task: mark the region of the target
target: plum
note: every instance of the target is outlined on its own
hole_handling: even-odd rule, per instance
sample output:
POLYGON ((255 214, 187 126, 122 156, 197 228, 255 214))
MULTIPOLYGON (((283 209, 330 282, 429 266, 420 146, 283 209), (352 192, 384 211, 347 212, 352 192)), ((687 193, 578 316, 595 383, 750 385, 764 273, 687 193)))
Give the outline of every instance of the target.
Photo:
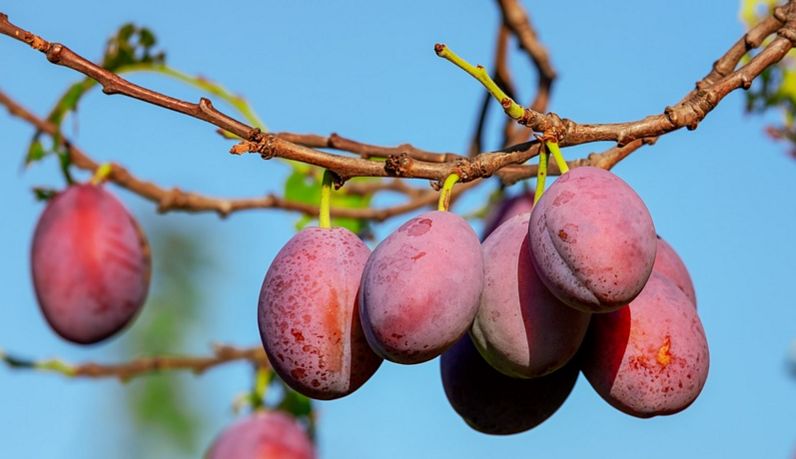
POLYGON ((441 354, 468 330, 477 310, 483 282, 483 262, 480 243, 474 231, 463 218, 448 212, 432 211, 411 219, 380 243, 369 258, 362 277, 360 308, 364 329, 369 343, 376 353, 396 363, 412 364, 427 361, 441 354))
POLYGON ((36 225, 31 252, 32 279, 39 305, 50 326, 62 337, 75 343, 84 344, 96 343, 113 335, 132 321, 144 303, 148 292, 151 270, 151 262, 148 244, 139 226, 120 201, 100 185, 79 184, 71 186, 50 200, 36 225))
POLYGON ((628 304, 643 288, 652 270, 656 251, 656 234, 649 212, 640 198, 627 184, 610 172, 595 167, 578 167, 561 176, 545 193, 533 209, 529 226, 530 244, 538 274, 547 287, 562 301, 572 307, 589 312, 610 312, 628 304))
POLYGON ((499 226, 504 222, 517 215, 531 212, 533 204, 533 196, 526 192, 520 194, 502 199, 492 210, 484 220, 484 226, 482 240, 484 240, 499 226))
POLYGON ((297 421, 285 413, 276 411, 258 411, 228 427, 216 438, 205 456, 206 459, 314 459, 316 455, 312 442, 303 428, 297 421))
POLYGON ((576 382, 579 373, 577 363, 574 359, 564 367, 548 375, 532 379, 511 378, 495 370, 481 357, 468 336, 464 336, 450 349, 441 356, 440 363, 442 382, 447 397, 451 405, 469 426, 480 432, 495 435, 505 435, 518 433, 534 428, 552 416, 569 396, 576 382))
POLYGON ((585 335, 591 314, 568 307, 559 300, 541 283, 531 260, 527 231, 530 213, 513 217, 498 227, 482 244, 484 260, 484 284, 480 305, 471 330, 473 342, 486 360, 495 368, 509 376, 530 378, 544 375, 560 368, 576 353, 585 335))
POLYGON ((614 407, 628 414, 643 418, 676 413, 688 407, 701 392, 707 377, 709 366, 709 352, 703 328, 691 301, 669 278, 654 272, 641 293, 630 305, 611 313, 594 315, 580 355, 583 373, 599 395, 614 407))
POLYGON ((368 346, 359 319, 357 293, 363 268, 370 252, 366 245, 348 229, 309 227, 299 232, 282 248, 273 261, 265 277, 259 297, 258 320, 262 342, 273 368, 290 387, 307 396, 318 399, 335 399, 349 394, 358 388, 375 373, 382 361, 368 346))
POLYGON ((681 290, 685 293, 696 307, 696 296, 694 286, 691 278, 685 265, 681 259, 671 246, 658 235, 656 256, 653 268, 653 270, 668 277, 681 290))

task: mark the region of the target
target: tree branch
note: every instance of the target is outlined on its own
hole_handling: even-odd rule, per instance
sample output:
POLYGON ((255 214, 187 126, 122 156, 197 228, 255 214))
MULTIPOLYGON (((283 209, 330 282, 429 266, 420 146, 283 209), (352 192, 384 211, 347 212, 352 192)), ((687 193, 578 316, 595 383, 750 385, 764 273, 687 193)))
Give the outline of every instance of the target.
POLYGON ((0 13, 0 33, 28 44, 35 49, 45 54, 50 62, 70 68, 96 80, 107 94, 122 94, 205 121, 246 140, 232 149, 233 154, 247 151, 259 153, 265 160, 277 156, 330 169, 343 180, 358 176, 422 178, 441 181, 453 173, 458 174, 464 182, 488 176, 508 164, 519 164, 534 156, 527 151, 523 152, 482 154, 472 160, 464 158, 443 162, 428 162, 429 158, 415 159, 406 153, 394 154, 385 162, 377 162, 319 151, 286 140, 285 136, 264 133, 217 110, 209 99, 201 98, 198 103, 191 103, 136 85, 80 56, 64 45, 50 42, 9 22, 7 15, 0 13))
MULTIPOLYGON (((287 134, 266 134, 215 109, 208 99, 203 98, 197 103, 186 102, 136 85, 94 64, 63 45, 50 42, 9 22, 5 14, 0 13, 0 33, 21 41, 45 54, 51 62, 71 68, 98 81, 106 94, 123 94, 206 121, 246 140, 232 148, 234 153, 254 152, 266 159, 277 156, 330 169, 343 180, 357 176, 421 178, 439 181, 454 173, 460 176, 462 183, 488 177, 500 170, 521 164, 537 154, 539 146, 531 142, 496 152, 482 153, 470 158, 444 155, 443 159, 412 149, 398 153, 388 153, 387 162, 378 162, 326 152, 291 142, 287 134)), ((544 115, 527 107, 518 121, 535 131, 555 136, 562 146, 599 141, 615 141, 620 148, 638 139, 654 138, 685 126, 692 130, 730 92, 740 87, 747 88, 764 69, 782 59, 796 41, 796 9, 790 0, 786 6, 778 8, 772 17, 753 29, 720 58, 699 86, 676 105, 667 108, 663 113, 632 122, 603 124, 579 124, 552 113, 544 115), (743 67, 722 77, 750 49, 759 44, 776 28, 779 35, 743 67)), ((516 12, 522 12, 515 0, 499 0, 507 22, 544 75, 555 76, 543 49, 538 43, 526 18, 516 12)), ((364 149, 362 145, 348 145, 353 149, 364 149)), ((372 154, 365 148, 365 156, 372 154)), ((250 202, 246 206, 256 205, 250 202)))
MULTIPOLYGON (((738 42, 718 60, 713 70, 699 86, 674 106, 666 107, 664 113, 625 123, 583 124, 567 119, 563 119, 554 113, 543 114, 530 108, 522 109, 515 101, 494 89, 491 81, 482 74, 484 69, 474 67, 441 44, 434 46, 438 55, 447 59, 477 78, 500 102, 507 114, 519 123, 545 135, 557 139, 560 146, 568 146, 599 141, 615 141, 619 147, 638 139, 656 137, 684 127, 693 130, 704 117, 731 91, 740 88, 748 89, 754 79, 768 67, 780 61, 796 43, 796 5, 790 0, 786 5, 777 9, 772 16, 779 25, 777 32, 778 36, 744 66, 710 84, 705 80, 717 78, 728 68, 733 68, 740 51, 738 42)), ((746 34, 740 42, 747 52, 753 45, 761 43, 773 26, 771 21, 764 21, 763 25, 756 27, 753 35, 746 34)))
POLYGON ((504 24, 518 39, 520 46, 528 54, 537 70, 539 79, 535 98, 529 109, 539 112, 544 111, 548 104, 553 82, 557 76, 546 49, 541 43, 526 11, 518 0, 498 0, 504 24))
POLYGON ((268 368, 269 364, 262 346, 255 346, 247 348, 240 348, 229 345, 214 345, 212 354, 208 356, 158 356, 137 358, 128 362, 113 364, 105 364, 90 362, 75 364, 71 364, 58 359, 31 360, 12 356, 0 350, 0 358, 9 368, 36 370, 58 373, 71 378, 115 378, 123 382, 139 376, 166 371, 190 371, 196 374, 201 374, 208 370, 224 364, 239 361, 247 361, 259 367, 268 368))
MULTIPOLYGON (((301 202, 287 200, 272 194, 260 197, 232 199, 218 198, 181 190, 177 188, 166 189, 154 183, 137 178, 123 166, 113 163, 108 180, 156 204, 159 212, 179 211, 196 212, 214 212, 223 217, 237 211, 272 208, 299 212, 312 216, 318 215, 318 206, 301 202)), ((353 208, 333 207, 330 214, 334 217, 364 219, 380 221, 435 204, 439 195, 433 190, 423 190, 389 182, 374 184, 366 189, 363 184, 348 184, 356 190, 372 192, 378 189, 390 189, 405 193, 411 199, 405 203, 385 208, 353 208)), ((81 149, 69 141, 54 124, 40 118, 0 91, 0 105, 5 105, 10 114, 27 122, 39 130, 58 140, 68 153, 74 166, 94 173, 100 165, 81 149)), ((473 182, 472 186, 459 186, 454 191, 454 196, 458 196, 463 192, 480 182, 473 182)))

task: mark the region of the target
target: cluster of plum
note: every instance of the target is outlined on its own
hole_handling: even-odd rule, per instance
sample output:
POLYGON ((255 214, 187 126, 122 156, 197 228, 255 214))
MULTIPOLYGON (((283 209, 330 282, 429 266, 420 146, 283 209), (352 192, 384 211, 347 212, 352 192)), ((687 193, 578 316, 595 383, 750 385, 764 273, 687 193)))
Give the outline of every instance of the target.
POLYGON ((305 228, 281 249, 267 272, 259 297, 258 320, 262 341, 274 369, 293 389, 315 399, 334 399, 352 393, 374 374, 384 359, 403 364, 422 363, 440 355, 442 381, 451 406, 476 430, 497 435, 526 431, 548 418, 568 397, 580 370, 604 399, 619 410, 638 417, 672 414, 686 408, 696 398, 706 381, 709 359, 706 340, 696 309, 694 289, 687 270, 673 249, 657 236, 649 212, 637 194, 623 180, 600 168, 580 167, 561 176, 531 209, 530 201, 516 201, 498 217, 482 244, 466 220, 449 212, 431 211, 407 221, 372 251, 352 233, 342 228, 305 228))
MULTIPOLYGON (((709 362, 707 343, 697 312, 694 289, 687 270, 673 249, 657 236, 648 211, 634 190, 614 175, 598 168, 580 167, 563 174, 534 206, 527 196, 507 202, 488 225, 483 243, 464 219, 446 211, 427 212, 404 223, 372 251, 356 235, 343 228, 305 228, 280 250, 267 272, 259 297, 258 322, 264 348, 275 371, 293 389, 315 399, 335 399, 352 393, 374 374, 384 359, 403 364, 417 364, 440 356, 442 382, 451 405, 473 429, 492 434, 510 434, 530 429, 550 417, 567 398, 581 371, 600 396, 619 410, 641 418, 678 412, 692 403, 705 384, 709 362)), ((151 267, 148 245, 139 226, 119 201, 99 184, 75 184, 50 200, 36 228, 32 250, 33 283, 40 306, 51 327, 64 338, 80 344, 99 342, 120 330, 132 320, 146 299, 151 267)), ((279 435, 299 457, 314 457, 311 444, 299 425, 281 419, 279 413, 255 413, 220 436, 208 457, 229 457, 227 435, 266 446, 269 428, 297 433, 279 435)))

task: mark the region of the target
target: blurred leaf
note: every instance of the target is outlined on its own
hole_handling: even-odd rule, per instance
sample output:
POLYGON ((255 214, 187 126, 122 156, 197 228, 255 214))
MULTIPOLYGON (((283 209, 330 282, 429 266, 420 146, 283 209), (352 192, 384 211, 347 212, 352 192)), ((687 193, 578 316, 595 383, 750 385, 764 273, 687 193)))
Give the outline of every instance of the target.
POLYGON ((303 395, 289 388, 286 388, 285 394, 277 409, 285 411, 291 414, 295 417, 308 417, 312 412, 312 403, 310 399, 303 395))
MULTIPOLYGON (((767 126, 766 131, 772 139, 789 141, 791 145, 790 152, 796 157, 796 127, 794 123, 796 117, 796 55, 792 49, 785 58, 775 65, 764 70, 746 93, 746 111, 756 113, 764 113, 774 109, 782 113, 782 124, 767 126)), ((741 0, 740 17, 748 27, 755 25, 771 13, 776 4, 775 0, 741 0)), ((747 64, 750 59, 747 55, 740 64, 747 64)), ((771 41, 770 36, 764 45, 771 41)))
POLYGON ((37 201, 48 201, 57 195, 58 191, 50 188, 34 187, 32 190, 37 201))
POLYGON ((40 160, 44 158, 48 153, 44 148, 40 140, 35 136, 33 140, 30 144, 25 158, 25 165, 27 165, 40 160))
POLYGON ((182 394, 180 382, 170 374, 148 376, 145 380, 136 381, 143 387, 134 387, 130 389, 134 394, 131 398, 134 405, 135 420, 138 425, 157 433, 159 442, 165 440, 177 447, 177 449, 187 452, 193 452, 199 444, 197 436, 200 425, 197 416, 184 406, 190 405, 182 394))
POLYGON ((313 174, 307 174, 294 171, 288 178, 285 184, 285 199, 295 201, 306 203, 312 203, 317 204, 320 199, 321 181, 313 174))
MULTIPOLYGON (((200 279, 203 269, 214 264, 213 259, 207 252, 206 238, 159 226, 151 235, 154 261, 152 293, 135 325, 130 330, 125 341, 128 357, 140 355, 162 355, 191 351, 186 349, 188 337, 192 330, 190 319, 199 321, 204 304, 200 279)), ((173 449, 196 457, 198 449, 204 446, 203 440, 198 437, 202 422, 197 406, 186 393, 184 381, 191 376, 170 373, 135 380, 127 392, 128 406, 139 437, 136 442, 142 449, 135 457, 147 457, 164 456, 146 450, 153 445, 165 445, 173 449)))
POLYGON ((108 40, 102 62, 103 67, 112 71, 116 71, 121 67, 144 63, 161 65, 165 63, 165 55, 163 51, 155 52, 154 48, 157 43, 157 38, 151 30, 145 27, 139 27, 131 23, 127 23, 120 27, 116 34, 108 40))
POLYGON ((776 0, 741 0, 740 16, 747 26, 747 27, 751 27, 758 23, 766 16, 768 16, 776 5, 776 0))

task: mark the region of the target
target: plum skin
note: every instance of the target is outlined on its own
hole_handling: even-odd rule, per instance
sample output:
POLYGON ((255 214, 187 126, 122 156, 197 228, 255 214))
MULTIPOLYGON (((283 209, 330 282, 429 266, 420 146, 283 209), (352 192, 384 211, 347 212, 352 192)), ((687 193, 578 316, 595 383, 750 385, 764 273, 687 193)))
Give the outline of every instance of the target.
POLYGON ((535 270, 528 245, 528 225, 530 214, 526 213, 512 217, 492 232, 482 244, 484 259, 484 285, 480 305, 471 329, 472 339, 482 356, 495 368, 508 376, 528 378, 542 376, 560 368, 575 355, 586 333, 591 314, 568 307, 555 297, 542 283, 535 270))
POLYGON ((288 415, 277 411, 270 412, 258 411, 236 422, 223 431, 214 441, 205 456, 206 459, 269 459, 273 458, 288 459, 312 459, 316 457, 313 444, 300 424, 288 415))
POLYGON ((364 336, 359 318, 357 302, 360 277, 370 251, 361 240, 347 229, 309 227, 299 232, 280 250, 269 268, 262 285, 258 306, 258 322, 262 342, 273 368, 288 385, 306 396, 318 399, 335 399, 349 394, 361 386, 375 373, 382 361, 369 347, 364 336))
POLYGON ((533 196, 526 192, 520 194, 502 199, 490 212, 484 220, 484 226, 482 234, 482 240, 484 240, 498 227, 506 221, 517 215, 528 213, 532 210, 533 204, 533 196))
POLYGON ((617 310, 630 302, 641 291, 652 271, 657 246, 655 229, 648 211, 641 199, 626 183, 610 172, 595 167, 578 167, 561 176, 545 193, 533 209, 529 229, 530 240, 537 272, 544 283, 559 299, 570 306, 584 311, 601 313, 617 310))
POLYGON ((77 344, 89 344, 101 341, 113 335, 130 323, 144 304, 148 292, 151 270, 149 246, 139 226, 120 201, 100 185, 80 184, 71 186, 51 199, 37 223, 31 250, 31 268, 34 287, 40 307, 48 323, 62 337, 77 344))
POLYGON ((463 218, 449 212, 431 211, 409 220, 381 242, 371 255, 363 272, 360 296, 360 313, 368 342, 377 354, 396 363, 411 364, 424 362, 441 354, 469 329, 477 310, 483 283, 483 260, 480 243, 474 231, 463 218))
POLYGON ((644 418, 660 415, 674 414, 688 407, 700 393, 705 383, 709 368, 709 351, 703 328, 690 299, 666 276, 654 271, 643 291, 630 305, 615 312, 594 316, 580 356, 583 373, 600 396, 617 409, 631 415, 644 418))
POLYGON ((689 273, 684 263, 672 246, 659 236, 657 238, 657 250, 653 270, 666 276, 675 283, 678 288, 684 292, 696 307, 697 302, 694 285, 689 273))
POLYGON ((564 367, 543 377, 528 379, 511 378, 497 371, 484 361, 466 334, 452 347, 441 356, 440 368, 443 387, 449 402, 454 409, 471 428, 480 432, 493 435, 507 435, 527 431, 539 425, 553 415, 563 404, 573 389, 579 374, 577 361, 573 359, 564 367))

